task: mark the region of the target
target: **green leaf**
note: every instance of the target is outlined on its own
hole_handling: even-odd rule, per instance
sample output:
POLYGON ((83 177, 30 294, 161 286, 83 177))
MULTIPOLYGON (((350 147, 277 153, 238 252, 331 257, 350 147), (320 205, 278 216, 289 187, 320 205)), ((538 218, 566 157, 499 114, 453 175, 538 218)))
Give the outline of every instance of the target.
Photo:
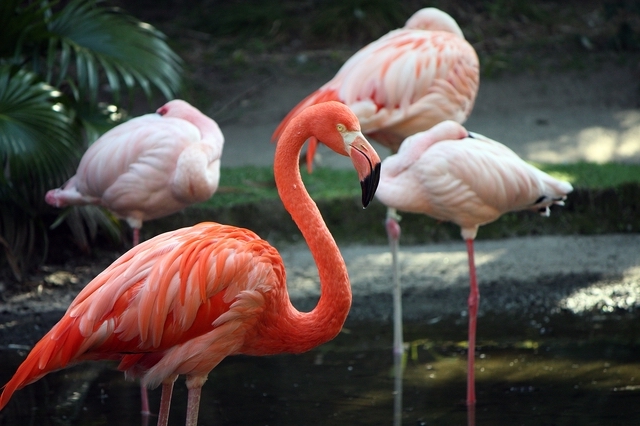
POLYGON ((122 13, 99 6, 96 1, 72 0, 65 8, 54 14, 47 24, 50 37, 56 41, 64 55, 55 55, 54 59, 59 65, 60 78, 69 79, 70 76, 61 74, 67 67, 69 52, 76 57, 76 76, 80 94, 92 100, 98 99, 99 75, 104 73, 111 92, 119 91, 121 87, 119 80, 123 81, 125 86, 132 89, 137 83, 147 96, 151 96, 151 86, 155 86, 167 99, 174 98, 181 85, 182 61, 165 42, 165 36, 150 25, 139 21, 122 13))
MULTIPOLYGON (((61 2, 54 0, 0 0, 0 132, 0 230, 5 256, 13 269, 28 265, 36 247, 46 247, 42 242, 46 237, 41 215, 50 209, 44 202, 45 191, 59 186, 73 174, 78 161, 88 144, 126 115, 113 102, 119 103, 125 90, 132 99, 135 90, 140 89, 149 97, 157 90, 168 99, 174 98, 181 84, 182 61, 167 44, 164 35, 150 26, 120 12, 102 6, 100 0, 72 0, 61 2)), ((93 238, 99 229, 115 237, 114 218, 98 208, 77 209, 65 220, 83 246, 87 246, 89 237, 93 238)))
POLYGON ((19 197, 39 205, 46 190, 61 184, 63 179, 69 176, 77 162, 82 143, 79 129, 74 123, 73 114, 64 107, 60 100, 60 92, 48 85, 41 82, 35 74, 6 65, 0 67, 0 160, 6 170, 0 181, 0 185, 5 188, 10 187, 13 191, 17 191, 19 197))

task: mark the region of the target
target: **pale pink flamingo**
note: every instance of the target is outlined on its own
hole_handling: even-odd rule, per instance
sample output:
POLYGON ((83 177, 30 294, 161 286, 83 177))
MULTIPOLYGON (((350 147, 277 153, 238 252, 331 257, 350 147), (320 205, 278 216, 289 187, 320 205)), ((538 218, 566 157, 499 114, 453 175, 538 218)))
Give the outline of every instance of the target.
MULTIPOLYGON (((472 405, 476 401, 474 381, 474 361, 477 313, 479 296, 475 271, 473 245, 479 226, 495 221, 504 213, 528 209, 538 211, 547 217, 550 213, 549 206, 554 204, 561 205, 573 188, 569 183, 554 178, 525 162, 506 146, 480 135, 468 132, 463 126, 453 121, 446 121, 435 126, 431 129, 412 136, 403 142, 398 153, 387 158, 383 161, 380 184, 377 194, 378 199, 389 208, 410 212, 425 214, 442 221, 450 221, 460 226, 462 238, 466 241, 470 273, 468 365, 467 404, 472 405)), ((397 248, 400 228, 393 214, 387 218, 387 228, 395 243, 391 246, 397 248)), ((397 270, 396 253, 393 253, 394 271, 397 270)))
MULTIPOLYGON (((290 120, 308 106, 330 100, 339 101, 348 105, 358 117, 365 135, 396 152, 405 138, 420 131, 427 130, 439 122, 450 119, 463 123, 472 110, 479 86, 479 64, 476 52, 466 40, 460 28, 451 16, 435 8, 423 8, 410 17, 403 28, 392 31, 364 47, 348 59, 333 78, 294 107, 275 130, 272 139, 277 140, 290 120)), ((307 168, 311 171, 315 150, 315 140, 311 139, 307 154, 307 168)))
MULTIPOLYGON (((162 217, 175 213, 194 203, 205 201, 217 191, 220 175, 220 162, 224 140, 217 123, 183 100, 173 100, 158 109, 155 114, 149 114, 135 118, 119 125, 107 132, 92 144, 82 157, 76 173, 63 187, 48 191, 45 197, 47 203, 56 207, 92 204, 104 207, 119 217, 125 219, 133 230, 133 247, 139 243, 139 231, 144 221, 162 217)), ((142 414, 150 414, 147 390, 141 387, 142 414)))
POLYGON ((187 426, 196 426, 201 388, 211 370, 225 357, 233 354, 262 355, 305 352, 331 339, 340 332, 351 305, 351 289, 345 263, 315 204, 308 194, 301 179, 298 161, 301 149, 306 139, 313 136, 340 154, 350 157, 361 181, 363 206, 373 199, 379 178, 380 158, 361 133, 357 118, 343 104, 331 102, 309 108, 293 120, 285 130, 276 150, 274 168, 276 184, 284 205, 303 234, 315 259, 320 276, 321 296, 315 309, 307 313, 297 311, 290 302, 286 286, 286 274, 282 259, 275 248, 249 230, 212 223, 204 223, 159 235, 132 248, 86 286, 74 300, 61 320, 35 346, 0 395, 0 410, 5 406, 14 392, 50 372, 64 367, 70 363, 88 359, 120 359, 120 368, 127 374, 139 377, 145 386, 163 385, 158 425, 167 425, 173 384, 178 375, 186 374, 188 391, 187 426))
POLYGON ((61 188, 48 191, 45 198, 47 203, 56 207, 92 204, 104 207, 120 218, 124 218, 133 229, 133 246, 139 242, 139 231, 144 221, 159 218, 180 211, 191 204, 208 200, 217 189, 220 175, 220 160, 222 153, 224 138, 216 122, 203 114, 199 110, 182 100, 173 100, 158 109, 156 114, 149 114, 135 118, 117 126, 104 134, 90 146, 81 159, 75 175, 61 188))

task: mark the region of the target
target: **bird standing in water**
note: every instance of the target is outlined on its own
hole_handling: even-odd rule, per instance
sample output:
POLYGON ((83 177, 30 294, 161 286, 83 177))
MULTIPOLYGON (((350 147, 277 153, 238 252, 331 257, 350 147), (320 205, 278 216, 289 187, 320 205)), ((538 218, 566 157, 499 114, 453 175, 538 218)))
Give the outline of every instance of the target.
MULTIPOLYGON (((392 31, 364 47, 349 58, 332 79, 300 102, 285 117, 273 133, 272 140, 278 139, 289 121, 308 106, 331 100, 342 102, 350 107, 360 120, 363 134, 390 149, 392 154, 397 152, 403 140, 411 135, 428 129, 445 120, 454 120, 463 124, 472 110, 479 87, 479 60, 474 48, 465 40, 462 30, 451 16, 437 8, 423 8, 414 13, 407 21, 404 27, 392 31)), ((402 366, 401 358, 404 350, 402 323, 396 320, 394 324, 394 339, 393 348, 396 377, 401 374, 402 366)), ((395 314, 401 316, 401 290, 398 278, 399 271, 394 270, 393 300, 395 314)), ((310 138, 306 159, 308 171, 311 172, 317 141, 310 138)), ((388 224, 387 231, 392 252, 397 252, 398 235, 388 224)), ((396 387, 396 414, 401 406, 401 390, 396 387)), ((394 210, 388 208, 387 217, 397 224, 398 217, 394 210)))
MULTIPOLYGON (((525 162, 506 146, 481 135, 469 132, 461 125, 453 121, 445 121, 426 131, 415 134, 403 142, 398 153, 385 159, 382 165, 381 177, 377 198, 388 207, 402 211, 426 214, 438 220, 453 222, 461 227, 461 234, 466 243, 468 255, 470 279, 469 314, 469 331, 467 404, 474 404, 476 400, 474 381, 474 359, 478 302, 479 298, 474 260, 473 242, 480 226, 494 221, 507 212, 523 210, 535 210, 548 217, 551 205, 563 205, 567 195, 574 188, 567 182, 558 180, 525 162)), ((388 217, 386 226, 399 235, 400 227, 393 217, 388 217)))
POLYGON ((92 144, 82 157, 75 175, 61 188, 48 191, 45 197, 47 203, 56 207, 92 204, 104 207, 120 218, 124 218, 133 229, 133 246, 139 242, 139 231, 144 221, 162 217, 177 212, 194 203, 205 201, 217 191, 220 175, 220 162, 224 140, 223 136, 216 122, 203 114, 199 110, 182 100, 173 100, 158 109, 156 113, 138 117, 119 125, 107 132, 92 144))
POLYGON ((187 426, 196 426, 201 389, 210 371, 225 357, 236 354, 263 355, 304 352, 332 339, 340 332, 351 305, 351 289, 345 263, 315 204, 308 194, 301 179, 298 162, 301 146, 312 135, 340 154, 350 157, 361 181, 363 206, 367 206, 375 194, 380 170, 380 158, 361 133, 357 118, 343 104, 331 102, 309 108, 292 120, 283 133, 275 153, 274 174, 280 197, 308 244, 319 271, 321 293, 317 306, 309 313, 298 312, 290 302, 286 286, 286 273, 282 259, 275 249, 249 230, 212 223, 205 223, 159 235, 132 248, 86 286, 72 303, 63 317, 34 347, 0 395, 0 410, 5 406, 14 392, 50 372, 64 367, 70 363, 90 359, 121 359, 119 368, 129 375, 140 377, 143 384, 150 387, 163 385, 158 425, 167 425, 173 384, 178 375, 186 375, 188 391, 187 426))

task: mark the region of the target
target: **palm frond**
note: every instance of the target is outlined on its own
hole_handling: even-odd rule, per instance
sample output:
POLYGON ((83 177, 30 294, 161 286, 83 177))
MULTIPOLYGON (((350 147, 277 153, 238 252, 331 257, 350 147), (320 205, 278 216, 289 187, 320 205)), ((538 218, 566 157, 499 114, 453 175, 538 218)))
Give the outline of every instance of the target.
POLYGON ((181 80, 182 64, 181 59, 168 45, 163 34, 150 25, 139 21, 114 9, 109 9, 96 5, 97 1, 72 0, 66 7, 54 14, 47 23, 50 38, 47 59, 47 71, 52 77, 52 82, 59 86, 74 73, 73 78, 79 89, 77 93, 86 94, 89 101, 95 103, 98 97, 102 74, 104 76, 116 103, 119 103, 119 95, 123 86, 131 90, 139 85, 147 96, 151 96, 151 90, 153 85, 168 99, 173 98, 179 89, 181 80))
POLYGON ((74 125, 73 115, 60 101, 61 92, 39 80, 38 76, 30 72, 7 65, 0 66, 0 163, 3 167, 4 172, 0 178, 0 187, 9 188, 18 193, 13 196, 37 205, 44 195, 46 190, 61 184, 61 177, 69 177, 76 163, 83 143, 78 126, 74 125))
MULTIPOLYGON (((120 120, 124 114, 115 104, 119 104, 123 91, 127 90, 132 98, 134 89, 139 88, 149 97, 155 89, 169 99, 176 95, 181 83, 182 62, 168 45, 163 34, 152 27, 116 10, 100 6, 100 0, 0 0, 0 133, 0 246, 16 278, 32 261, 33 256, 46 246, 47 232, 42 217, 49 209, 43 201, 46 190, 59 186, 71 176, 86 145, 120 120)), ((106 230, 111 239, 118 239, 121 234, 113 217, 98 208, 77 208, 65 218, 81 246, 87 246, 98 230, 106 230)))
POLYGON ((32 50, 33 45, 41 42, 44 38, 46 34, 45 17, 45 11, 49 8, 49 4, 44 4, 37 2, 28 3, 23 0, 2 0, 0 3, 0 28, 2 28, 2 37, 0 37, 0 61, 12 61, 18 65, 21 58, 24 59, 25 50, 32 50))

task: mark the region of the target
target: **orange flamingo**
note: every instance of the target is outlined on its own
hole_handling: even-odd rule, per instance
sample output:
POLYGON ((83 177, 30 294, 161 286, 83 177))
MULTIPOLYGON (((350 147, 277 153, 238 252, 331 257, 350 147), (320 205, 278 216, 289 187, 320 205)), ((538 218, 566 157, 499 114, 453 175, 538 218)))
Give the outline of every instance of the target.
POLYGON ((82 157, 76 173, 63 187, 48 191, 45 197, 46 202, 56 207, 92 204, 103 206, 128 222, 133 229, 133 246, 139 242, 139 231, 144 221, 161 217, 180 211, 191 204, 209 199, 217 189, 220 175, 220 161, 224 140, 223 136, 216 122, 203 114, 199 110, 182 100, 173 100, 158 109, 156 114, 148 114, 123 123, 108 131, 92 144, 82 157))
POLYGON ((201 388, 211 370, 225 357, 234 354, 261 355, 304 352, 334 338, 342 328, 351 305, 351 291, 345 263, 315 204, 308 194, 301 179, 298 160, 303 142, 313 135, 336 152, 350 157, 361 180, 363 205, 367 206, 375 194, 380 170, 380 158, 361 133, 357 118, 343 104, 332 102, 308 108, 287 125, 275 154, 274 173, 280 197, 308 243, 318 267, 321 287, 321 296, 315 309, 307 313, 298 312, 290 302, 286 287, 286 274, 281 257, 273 247, 249 230, 212 223, 204 223, 159 235, 132 248, 86 286, 74 300, 61 320, 35 346, 0 395, 0 409, 5 406, 14 392, 50 372, 64 367, 70 363, 90 359, 121 359, 119 368, 129 375, 139 377, 145 386, 163 385, 158 425, 167 425, 173 384, 178 375, 185 374, 188 389, 187 426, 196 426, 201 388))
MULTIPOLYGON (((275 130, 272 139, 277 140, 290 120, 308 106, 330 100, 339 101, 349 106, 359 118, 364 134, 395 152, 406 137, 429 128, 442 121, 450 119, 463 123, 471 112, 479 85, 479 62, 475 50, 465 39, 460 28, 451 16, 436 8, 423 8, 410 17, 403 28, 392 31, 361 49, 345 62, 333 79, 311 94, 292 109, 275 130)), ((307 154, 307 168, 311 171, 317 141, 311 138, 307 154)))
MULTIPOLYGON (((377 198, 389 208, 428 215, 439 220, 454 222, 461 227, 461 235, 466 242, 470 273, 469 324, 467 405, 473 405, 476 401, 474 381, 474 362, 477 312, 479 297, 474 260, 473 242, 480 226, 495 221, 506 212, 530 209, 549 216, 549 205, 563 205, 567 195, 574 188, 567 182, 557 180, 525 162, 506 146, 478 134, 468 132, 463 126, 453 121, 446 121, 435 126, 431 129, 412 136, 403 142, 398 153, 384 159, 377 198)), ((397 276, 397 250, 400 228, 393 213, 387 218, 387 228, 392 240, 394 276, 397 276)), ((401 321, 396 310, 396 322, 401 321)))
MULTIPOLYGON (((420 131, 424 131, 445 120, 453 120, 463 123, 471 113, 479 87, 479 60, 474 48, 466 41, 461 29, 451 16, 437 8, 425 8, 418 11, 408 19, 404 27, 390 32, 356 52, 340 69, 332 79, 303 100, 288 113, 273 133, 272 140, 277 140, 290 120, 310 105, 330 100, 339 101, 349 106, 358 117, 365 135, 385 146, 395 154, 404 139, 420 131)), ((403 349, 402 324, 396 321, 394 325, 394 361, 396 377, 401 374, 403 349)), ((311 137, 306 158, 308 171, 311 172, 317 142, 311 137)), ((395 285, 393 295, 396 316, 401 313, 400 288, 395 285)), ((396 407, 401 406, 401 390, 396 389, 396 407)), ((394 240, 392 229, 386 227, 391 245, 394 240)), ((393 212, 388 209, 387 216, 392 218, 393 212)))

